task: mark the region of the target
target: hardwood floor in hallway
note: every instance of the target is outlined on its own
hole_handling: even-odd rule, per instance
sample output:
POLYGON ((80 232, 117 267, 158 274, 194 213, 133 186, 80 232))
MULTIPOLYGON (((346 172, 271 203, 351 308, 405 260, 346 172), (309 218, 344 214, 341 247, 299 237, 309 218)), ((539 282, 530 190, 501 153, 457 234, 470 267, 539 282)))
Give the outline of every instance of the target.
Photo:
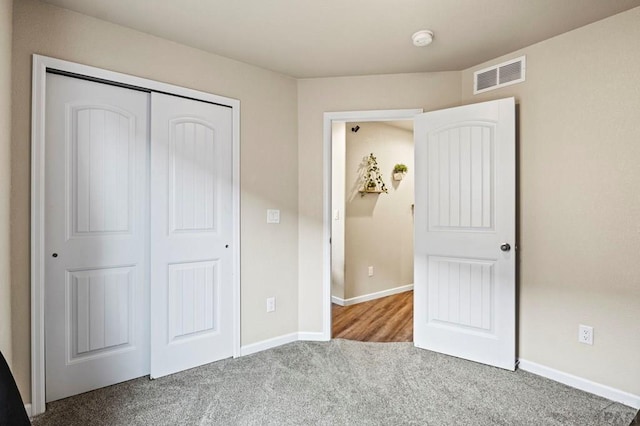
POLYGON ((371 342, 408 342, 413 341, 413 290, 403 293, 349 306, 343 306, 332 304, 332 337, 353 340, 371 342))

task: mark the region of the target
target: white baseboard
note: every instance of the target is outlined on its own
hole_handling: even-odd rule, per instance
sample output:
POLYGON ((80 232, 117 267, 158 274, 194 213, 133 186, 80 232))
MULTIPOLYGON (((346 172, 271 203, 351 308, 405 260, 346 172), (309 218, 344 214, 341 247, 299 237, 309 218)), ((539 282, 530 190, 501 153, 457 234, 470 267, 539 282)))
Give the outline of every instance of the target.
POLYGON ((27 414, 27 415, 30 419, 32 416, 32 407, 31 403, 26 403, 28 404, 24 404, 25 410, 27 414))
POLYGON ((576 376, 542 365, 522 359, 519 359, 519 368, 525 371, 556 381, 572 387, 618 402, 636 409, 640 409, 640 396, 636 395, 576 376))
POLYGON ((331 301, 334 305, 335 304, 342 306, 345 306, 345 300, 341 298, 339 298, 335 296, 331 296, 331 301))
POLYGON ((328 341, 324 333, 320 332, 295 332, 284 335, 268 339, 241 347, 240 352, 240 356, 245 356, 280 346, 297 341, 328 341))
POLYGON ((323 332, 299 332, 298 335, 298 340, 303 341, 329 341, 330 339, 331 338, 327 338, 323 332))
POLYGON ((259 352, 279 346, 299 340, 298 339, 298 332, 288 334, 272 338, 240 347, 240 355, 243 356, 248 355, 259 352))
POLYGON ((386 290, 368 294, 352 298, 346 299, 339 298, 334 296, 331 297, 333 303, 337 304, 341 306, 348 306, 381 298, 413 290, 414 284, 410 284, 408 285, 402 286, 386 290))

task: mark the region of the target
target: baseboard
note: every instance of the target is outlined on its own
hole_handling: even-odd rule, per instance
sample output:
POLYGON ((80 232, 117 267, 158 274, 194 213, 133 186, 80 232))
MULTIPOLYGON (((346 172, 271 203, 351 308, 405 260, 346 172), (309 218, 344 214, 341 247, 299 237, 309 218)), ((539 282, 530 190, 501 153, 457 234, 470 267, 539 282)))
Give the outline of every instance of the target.
POLYGON ((341 298, 335 296, 331 296, 331 301, 334 305, 335 304, 342 306, 345 306, 345 300, 341 298))
POLYGON ((298 339, 298 332, 288 334, 272 338, 240 347, 240 355, 243 356, 248 355, 259 352, 279 346, 299 340, 298 339))
POLYGON ((640 396, 636 395, 576 376, 542 365, 527 360, 519 359, 519 368, 525 371, 556 381, 572 387, 618 402, 636 409, 640 409, 640 396))
POLYGON ((24 404, 25 410, 27 414, 27 415, 30 419, 32 416, 32 407, 31 403, 26 403, 28 404, 24 404))
POLYGON ((348 306, 381 298, 413 290, 414 285, 412 284, 402 286, 390 289, 368 294, 347 299, 343 299, 333 296, 332 297, 332 302, 341 306, 348 306))
POLYGON ((320 332, 296 332, 268 339, 240 347, 240 356, 244 356, 270 349, 297 341, 328 341, 324 333, 320 332))
POLYGON ((330 341, 330 337, 328 340, 323 332, 299 332, 298 335, 298 340, 303 341, 330 341))

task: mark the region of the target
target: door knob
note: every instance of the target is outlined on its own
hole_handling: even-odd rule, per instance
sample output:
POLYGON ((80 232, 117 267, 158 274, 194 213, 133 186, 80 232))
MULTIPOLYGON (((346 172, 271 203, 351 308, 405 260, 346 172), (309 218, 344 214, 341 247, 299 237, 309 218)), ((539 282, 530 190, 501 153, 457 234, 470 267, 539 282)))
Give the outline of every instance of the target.
POLYGON ((511 250, 511 248, 510 244, 506 243, 502 243, 500 247, 500 250, 504 252, 507 252, 511 250))

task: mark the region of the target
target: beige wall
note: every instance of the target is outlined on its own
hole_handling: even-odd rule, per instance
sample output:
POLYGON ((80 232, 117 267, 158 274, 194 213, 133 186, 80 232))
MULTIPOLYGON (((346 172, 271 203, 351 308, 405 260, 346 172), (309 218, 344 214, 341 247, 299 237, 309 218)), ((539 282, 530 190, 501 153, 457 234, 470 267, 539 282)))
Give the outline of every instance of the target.
POLYGON ((246 344, 297 331, 298 300, 297 291, 297 130, 295 122, 297 98, 296 80, 281 75, 234 61, 32 0, 20 0, 14 6, 13 71, 13 141, 11 158, 13 185, 11 207, 13 225, 11 233, 14 371, 24 399, 29 402, 30 359, 29 262, 29 214, 31 55, 36 53, 104 68, 239 99, 241 103, 241 161, 242 319, 241 323, 242 343, 246 344), (266 208, 281 209, 281 224, 266 225, 266 208), (277 312, 266 314, 265 299, 269 296, 277 296, 277 312))
POLYGON ((520 231, 519 250, 519 357, 635 394, 640 396, 640 264, 639 260, 640 246, 640 7, 629 11, 546 41, 463 72, 463 104, 515 95, 520 106, 519 175, 520 231), (472 94, 473 70, 523 54, 527 55, 527 82, 476 96, 472 94), (576 342, 579 323, 594 326, 594 346, 589 346, 576 342))
POLYGON ((347 123, 346 144, 345 278, 344 298, 348 299, 413 284, 413 221, 412 206, 414 202, 413 159, 414 155, 413 132, 380 122, 347 123), (366 194, 362 196, 358 191, 363 188, 363 158, 367 158, 370 152, 376 157, 383 181, 388 191, 386 194, 366 194), (393 166, 398 163, 406 164, 409 170, 402 181, 394 181, 392 175, 393 166), (368 276, 368 266, 374 266, 374 276, 368 276), (358 132, 353 132, 349 129, 356 126, 360 127, 358 132))
POLYGON ((11 163, 10 156, 11 134, 11 85, 12 11, 13 0, 0 0, 0 351, 8 361, 9 365, 12 365, 11 325, 10 266, 10 202, 11 180, 10 169, 11 163))
POLYGON ((299 224, 299 330, 303 332, 321 332, 322 328, 323 202, 323 113, 342 111, 420 108, 431 110, 458 105, 460 101, 460 72, 446 72, 329 78, 298 80, 298 116, 299 224))

